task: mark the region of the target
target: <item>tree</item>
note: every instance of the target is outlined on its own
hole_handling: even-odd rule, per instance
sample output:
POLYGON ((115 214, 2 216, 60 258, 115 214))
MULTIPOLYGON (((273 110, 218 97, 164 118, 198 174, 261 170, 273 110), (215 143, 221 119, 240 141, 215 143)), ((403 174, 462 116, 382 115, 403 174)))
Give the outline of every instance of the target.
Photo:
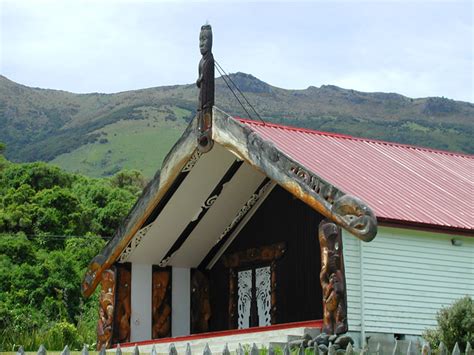
POLYGON ((36 350, 41 342, 49 344, 49 350, 60 350, 57 339, 68 339, 70 345, 96 342, 94 330, 97 320, 97 295, 85 300, 80 293, 80 283, 87 265, 105 244, 105 240, 113 234, 134 203, 143 186, 141 174, 133 172, 118 173, 116 179, 95 179, 65 172, 56 167, 43 163, 33 163, 23 164, 9 163, 0 170, 0 351, 13 349, 14 344, 21 344, 28 350, 36 350))
POLYGON ((137 170, 122 170, 113 176, 110 180, 113 187, 117 187, 122 189, 126 189, 136 196, 140 195, 147 182, 145 178, 141 172, 137 170))
POLYGON ((7 164, 8 161, 5 159, 3 155, 5 150, 6 150, 6 145, 4 143, 0 142, 0 171, 4 169, 7 164))
POLYGON ((430 343, 431 348, 436 348, 442 341, 448 349, 452 349, 455 345, 456 341, 459 345, 462 352, 468 344, 466 343, 470 341, 471 347, 474 347, 474 303, 471 297, 466 295, 466 296, 458 300, 448 307, 441 309, 437 314, 437 328, 425 331, 422 336, 430 343))

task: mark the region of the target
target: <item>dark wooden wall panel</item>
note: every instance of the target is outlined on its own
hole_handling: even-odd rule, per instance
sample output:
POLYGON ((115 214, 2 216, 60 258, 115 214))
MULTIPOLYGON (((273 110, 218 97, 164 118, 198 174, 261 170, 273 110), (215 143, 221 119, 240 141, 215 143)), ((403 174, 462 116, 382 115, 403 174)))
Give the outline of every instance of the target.
MULTIPOLYGON (((227 250, 226 254, 266 245, 282 242, 286 242, 286 251, 282 258, 277 261, 277 309, 276 316, 277 324, 291 322, 318 319, 322 319, 322 293, 319 280, 320 262, 320 251, 318 237, 318 226, 323 217, 312 209, 280 187, 277 186, 243 229, 227 250)), ((211 283, 210 287, 211 295, 212 315, 210 321, 210 330, 214 331, 227 329, 228 323, 228 271, 220 260, 210 272, 211 283)))

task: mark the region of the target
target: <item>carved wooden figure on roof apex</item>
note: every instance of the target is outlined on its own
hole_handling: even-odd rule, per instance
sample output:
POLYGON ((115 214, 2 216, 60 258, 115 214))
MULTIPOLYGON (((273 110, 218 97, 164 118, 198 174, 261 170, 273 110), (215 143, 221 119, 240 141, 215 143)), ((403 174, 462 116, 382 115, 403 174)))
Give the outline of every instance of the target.
POLYGON ((214 104, 214 92, 215 88, 214 67, 214 60, 212 52, 212 42, 213 38, 212 33, 212 29, 210 25, 207 24, 202 26, 199 39, 199 46, 202 57, 199 64, 199 76, 196 82, 196 84, 199 89, 198 114, 198 146, 201 152, 207 152, 211 149, 213 144, 212 139, 212 108, 214 104))

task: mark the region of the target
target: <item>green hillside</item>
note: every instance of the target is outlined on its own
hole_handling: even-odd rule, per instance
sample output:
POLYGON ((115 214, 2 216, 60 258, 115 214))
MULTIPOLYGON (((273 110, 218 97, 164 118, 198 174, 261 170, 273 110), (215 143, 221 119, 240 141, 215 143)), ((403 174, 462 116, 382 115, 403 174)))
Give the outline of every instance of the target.
POLYGON ((83 145, 69 153, 61 154, 50 162, 72 172, 76 172, 91 176, 109 176, 123 169, 140 169, 145 176, 151 177, 161 165, 162 161, 171 147, 177 140, 186 126, 185 121, 169 122, 154 118, 136 120, 122 120, 106 126, 90 134, 99 134, 100 138, 95 142, 83 145))
MULTIPOLYGON (((181 85, 160 87, 110 94, 77 94, 61 91, 26 87, 0 76, 0 140, 7 144, 6 156, 13 161, 24 162, 41 160, 50 161, 70 171, 83 173, 92 176, 108 176, 123 168, 137 168, 150 177, 159 167, 163 158, 190 120, 194 117, 198 91, 194 85, 181 85)), ((269 121, 316 129, 467 153, 474 154, 474 104, 436 97, 414 99, 392 93, 365 93, 329 85, 298 90, 287 90, 272 86, 248 74, 231 74, 232 79, 246 95, 263 118, 269 121)), ((220 77, 216 82, 216 105, 235 116, 248 117, 220 77)))

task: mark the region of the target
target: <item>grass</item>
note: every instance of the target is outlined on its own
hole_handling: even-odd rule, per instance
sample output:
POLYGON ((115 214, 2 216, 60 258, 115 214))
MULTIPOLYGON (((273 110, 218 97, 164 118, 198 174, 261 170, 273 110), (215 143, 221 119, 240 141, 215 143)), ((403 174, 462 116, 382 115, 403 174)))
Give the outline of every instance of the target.
POLYGON ((101 137, 98 141, 80 147, 70 153, 63 154, 55 158, 51 163, 57 165, 66 170, 96 177, 109 176, 123 169, 138 169, 146 176, 151 178, 160 167, 163 160, 167 153, 180 136, 186 127, 186 123, 182 120, 172 121, 165 121, 154 118, 148 118, 139 120, 122 120, 104 127, 94 133, 100 133, 101 137))

